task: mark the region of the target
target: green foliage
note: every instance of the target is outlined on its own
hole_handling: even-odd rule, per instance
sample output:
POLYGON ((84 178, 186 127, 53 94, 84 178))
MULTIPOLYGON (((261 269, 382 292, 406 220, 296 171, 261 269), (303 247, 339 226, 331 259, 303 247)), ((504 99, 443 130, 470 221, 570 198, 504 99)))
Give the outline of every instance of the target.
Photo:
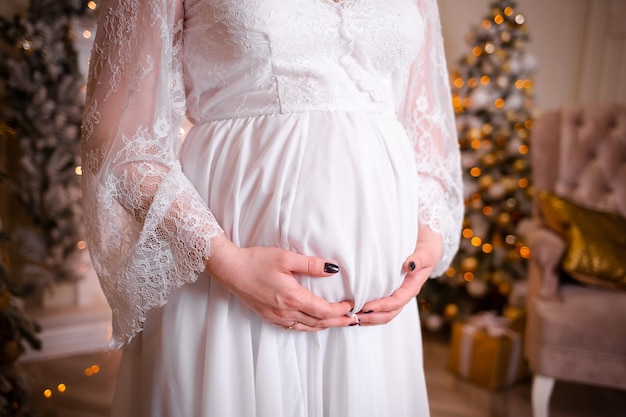
POLYGON ((87 18, 91 12, 84 0, 31 0, 26 13, 9 19, 0 16, 0 77, 3 94, 0 101, 0 139, 12 151, 9 175, 0 172, 0 181, 7 181, 29 222, 15 227, 16 219, 12 219, 10 231, 4 230, 0 218, 0 417, 31 417, 35 414, 28 405, 29 389, 25 376, 15 364, 28 346, 40 350, 41 343, 36 334, 39 330, 37 324, 24 313, 21 299, 38 292, 51 282, 77 279, 78 250, 76 245, 82 235, 81 225, 80 178, 75 172, 80 163, 80 128, 82 109, 82 76, 79 71, 72 36, 72 19, 87 18), (9 239, 19 247, 19 262, 9 256, 6 243, 9 239))
POLYGON ((83 99, 81 89, 84 83, 78 67, 76 52, 73 45, 72 20, 87 16, 89 10, 81 0, 32 0, 25 15, 18 15, 9 20, 0 16, 0 39, 5 45, 0 51, 0 77, 4 83, 4 92, 0 106, 0 124, 8 127, 13 133, 8 139, 15 145, 10 147, 16 150, 17 167, 9 172, 12 189, 30 220, 29 224, 16 227, 11 234, 20 246, 24 260, 22 273, 23 279, 41 287, 52 282, 77 279, 75 264, 78 260, 76 244, 82 239, 81 202, 80 178, 75 171, 80 165, 80 128, 83 99))
MULTIPOLYGON (((15 364, 20 355, 24 352, 26 344, 35 349, 40 349, 40 342, 36 335, 38 329, 37 324, 25 315, 21 307, 18 297, 29 291, 9 277, 7 265, 9 259, 4 252, 0 251, 0 417, 28 417, 33 416, 27 401, 29 393, 27 381, 15 364)), ((2 219, 0 219, 0 241, 4 241, 9 238, 4 232, 2 226, 2 219)), ((6 176, 0 171, 0 182, 6 176)))

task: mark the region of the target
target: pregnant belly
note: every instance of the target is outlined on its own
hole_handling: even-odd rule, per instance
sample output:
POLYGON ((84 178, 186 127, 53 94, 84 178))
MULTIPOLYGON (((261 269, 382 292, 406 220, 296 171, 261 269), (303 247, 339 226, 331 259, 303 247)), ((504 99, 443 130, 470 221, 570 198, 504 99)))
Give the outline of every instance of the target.
POLYGON ((230 238, 240 246, 277 246, 308 255, 324 257, 338 264, 341 272, 329 278, 298 277, 303 285, 329 301, 354 300, 357 310, 367 301, 389 295, 401 284, 403 278, 402 263, 414 248, 417 230, 416 174, 411 150, 402 128, 391 115, 360 113, 320 113, 265 116, 216 122, 193 129, 183 148, 182 159, 185 170, 230 238))

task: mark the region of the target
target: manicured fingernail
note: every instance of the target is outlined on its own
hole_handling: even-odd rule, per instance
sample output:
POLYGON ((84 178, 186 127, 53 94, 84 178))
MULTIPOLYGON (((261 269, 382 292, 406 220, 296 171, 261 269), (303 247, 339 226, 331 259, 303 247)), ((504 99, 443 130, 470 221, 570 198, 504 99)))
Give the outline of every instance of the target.
POLYGON ((359 325, 359 324, 358 322, 354 322, 348 325, 350 326, 350 327, 359 325))
POLYGON ((363 314, 368 314, 373 313, 373 310, 366 310, 368 311, 364 311, 363 314))
POLYGON ((335 273, 339 272, 339 268, 337 265, 330 263, 325 263, 324 266, 324 272, 327 273, 335 273))
POLYGON ((410 261, 408 265, 408 266, 410 270, 410 271, 414 271, 416 267, 415 263, 412 261, 410 261))

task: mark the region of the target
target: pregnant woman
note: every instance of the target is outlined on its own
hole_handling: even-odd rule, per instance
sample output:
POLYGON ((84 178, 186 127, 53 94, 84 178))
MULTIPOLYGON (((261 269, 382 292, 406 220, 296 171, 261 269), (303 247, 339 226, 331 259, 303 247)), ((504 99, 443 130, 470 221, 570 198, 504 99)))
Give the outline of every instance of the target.
POLYGON ((463 210, 460 165, 436 0, 103 0, 91 61, 83 129, 84 202, 90 254, 113 312, 112 348, 124 348, 113 412, 114 417, 302 417, 428 416, 428 405, 422 365, 420 326, 415 298, 426 278, 443 273, 457 249, 463 210), (180 133, 184 116, 192 123, 188 133, 180 133))

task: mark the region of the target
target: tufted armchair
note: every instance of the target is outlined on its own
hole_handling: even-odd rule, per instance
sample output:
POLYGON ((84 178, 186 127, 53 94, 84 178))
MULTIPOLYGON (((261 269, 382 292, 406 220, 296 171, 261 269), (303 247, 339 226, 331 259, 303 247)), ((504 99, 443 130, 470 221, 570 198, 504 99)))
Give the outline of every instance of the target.
MULTIPOLYGON (((541 214, 538 192, 545 190, 583 207, 604 212, 614 212, 626 218, 626 106, 611 104, 569 106, 546 114, 536 121, 531 140, 534 193, 532 218, 522 223, 519 231, 532 251, 528 275, 528 318, 524 350, 533 375, 532 401, 534 417, 547 417, 551 393, 556 379, 566 381, 626 389, 626 291, 583 284, 562 278, 561 265, 567 246, 563 238, 547 227, 541 214)), ((626 229, 613 232, 626 234, 626 229)))

